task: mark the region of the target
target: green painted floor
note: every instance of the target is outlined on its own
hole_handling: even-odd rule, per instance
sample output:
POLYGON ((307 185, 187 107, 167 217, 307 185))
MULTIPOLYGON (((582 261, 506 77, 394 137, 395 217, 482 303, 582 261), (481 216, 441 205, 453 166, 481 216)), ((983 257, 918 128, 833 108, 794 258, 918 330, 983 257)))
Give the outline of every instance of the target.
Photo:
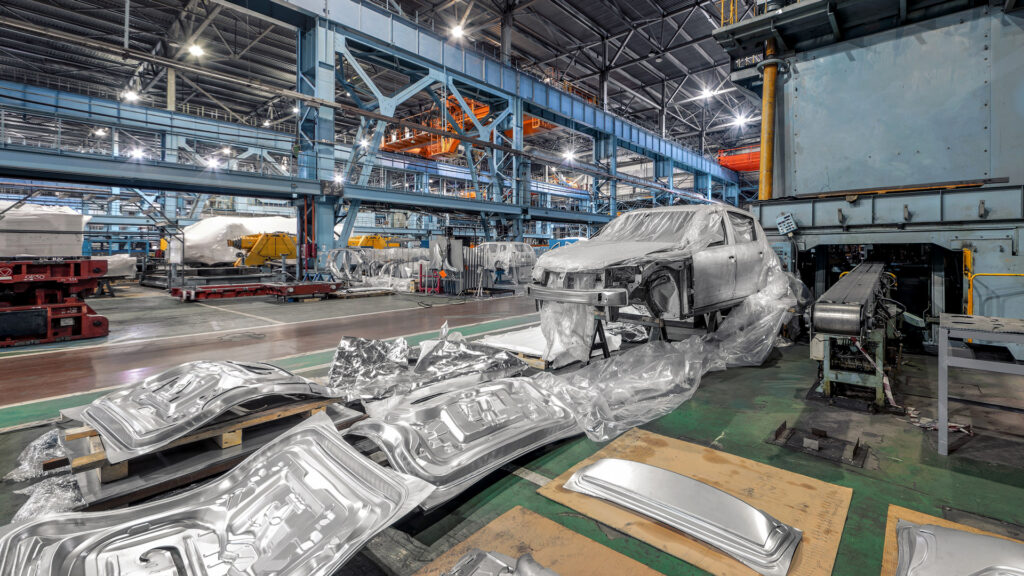
MULTIPOLYGON (((879 573, 887 506, 892 503, 943 517, 951 509, 1024 525, 1024 431, 1017 413, 1017 429, 977 430, 977 436, 951 457, 942 459, 935 452, 935 433, 913 426, 904 417, 859 413, 805 401, 804 396, 816 375, 816 365, 807 359, 807 347, 798 345, 776 350, 763 367, 734 369, 707 375, 693 399, 666 416, 643 427, 654 432, 712 447, 754 460, 852 488, 854 492, 834 574, 859 576, 879 573), (867 443, 871 450, 865 469, 842 466, 768 444, 764 441, 785 419, 791 427, 826 429, 830 435, 867 443)), ((374 539, 360 556, 360 570, 347 573, 374 574, 362 567, 375 563, 389 567, 378 573, 407 574, 514 506, 524 506, 598 542, 641 561, 666 575, 690 575, 704 572, 636 540, 601 525, 537 494, 535 482, 504 470, 490 476, 468 493, 433 514, 412 516, 374 539)), ((583 437, 559 443, 510 465, 510 471, 520 467, 546 478, 554 478, 601 447, 583 437)), ((90 401, 96 393, 0 409, 0 428, 54 416, 57 409, 90 401)), ((926 388, 934 381, 935 358, 911 355, 904 371, 915 383, 916 393, 906 401, 926 414, 934 409, 926 388)), ((276 360, 282 366, 311 377, 326 373, 330 350, 276 360)), ((0 435, 0 469, 9 470, 22 446, 41 432, 38 428, 0 435)), ((468 336, 510 329, 537 321, 534 315, 490 321, 459 329, 468 336)), ((11 493, 10 485, 0 487, 0 522, 11 516, 25 498, 11 493)), ((954 418, 989 421, 962 407, 953 410, 954 418)), ((953 373, 964 385, 976 383, 969 374, 953 373)), ((410 335, 412 345, 437 334, 410 335)))

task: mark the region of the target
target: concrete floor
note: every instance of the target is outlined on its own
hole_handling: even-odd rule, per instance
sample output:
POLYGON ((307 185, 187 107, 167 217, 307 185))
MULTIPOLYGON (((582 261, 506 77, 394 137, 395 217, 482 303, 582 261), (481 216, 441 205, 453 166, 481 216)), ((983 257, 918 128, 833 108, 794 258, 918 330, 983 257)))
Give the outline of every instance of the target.
MULTIPOLYGON (((936 433, 912 425, 905 417, 854 412, 803 399, 816 375, 816 365, 807 359, 807 346, 797 345, 775 351, 764 366, 709 374, 692 400, 644 428, 852 488, 854 492, 834 575, 862 575, 879 573, 887 505, 895 504, 1013 534, 1024 521, 1024 422, 1019 413, 994 410, 978 403, 995 399, 1024 407, 1018 380, 953 370, 953 392, 973 402, 952 404, 952 420, 975 425, 976 434, 948 459, 935 452, 936 433), (831 435, 867 443, 871 450, 864 469, 840 465, 766 443, 765 439, 784 419, 791 427, 825 429, 831 435)), ((440 314, 469 336, 536 323, 531 303, 519 298, 461 304, 433 299, 434 308, 423 308, 407 296, 287 305, 256 299, 217 304, 214 308, 183 304, 141 291, 139 297, 94 302, 94 307, 111 317, 110 344, 45 352, 24 349, 0 360, 0 371, 16 362, 36 362, 37 397, 53 396, 46 384, 67 369, 57 361, 70 358, 117 357, 128 375, 154 369, 152 358, 137 347, 159 347, 161 351, 187 349, 199 354, 190 342, 214 331, 226 351, 256 350, 275 363, 310 376, 326 373, 331 344, 290 353, 291 325, 304 328, 298 337, 313 342, 330 342, 314 328, 326 324, 331 339, 344 335, 388 337, 410 334, 414 343, 431 335, 440 314), (117 338, 150 339, 123 349, 117 338), (196 337, 167 338, 186 334, 196 337)), ((698 569, 537 495, 537 483, 557 476, 601 447, 583 437, 564 441, 526 457, 484 480, 468 493, 429 515, 414 515, 377 536, 342 574, 408 574, 512 507, 519 504, 669 575, 704 574, 698 569)), ((934 412, 935 358, 910 355, 896 394, 904 392, 903 401, 927 415, 934 412)), ((54 416, 58 408, 88 402, 98 394, 94 380, 70 396, 0 408, 0 426, 10 426, 54 416)), ((34 428, 0 434, 0 472, 12 468, 19 450, 42 430, 34 428)), ((25 498, 11 493, 19 485, 0 486, 0 523, 10 517, 25 498)))

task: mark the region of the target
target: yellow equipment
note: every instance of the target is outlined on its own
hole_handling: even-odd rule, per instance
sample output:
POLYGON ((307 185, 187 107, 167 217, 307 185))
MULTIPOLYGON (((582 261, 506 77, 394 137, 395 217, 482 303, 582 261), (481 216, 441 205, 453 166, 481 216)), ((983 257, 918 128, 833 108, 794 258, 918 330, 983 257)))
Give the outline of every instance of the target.
POLYGON ((378 234, 351 236, 348 242, 348 247, 361 247, 377 249, 402 247, 400 243, 391 239, 378 234))
POLYGON ((243 256, 239 257, 233 266, 260 266, 272 260, 278 260, 283 256, 288 259, 293 260, 297 258, 297 250, 296 235, 278 232, 248 235, 236 240, 228 240, 227 245, 245 251, 243 256))

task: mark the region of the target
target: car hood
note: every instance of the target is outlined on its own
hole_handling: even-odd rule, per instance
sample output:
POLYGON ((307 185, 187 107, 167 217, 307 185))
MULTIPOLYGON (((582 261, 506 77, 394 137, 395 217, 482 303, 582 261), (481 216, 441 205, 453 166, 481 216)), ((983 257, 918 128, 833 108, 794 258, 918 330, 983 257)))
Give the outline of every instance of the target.
POLYGON ((604 269, 610 267, 632 265, 648 261, 660 253, 673 252, 680 248, 677 243, 669 242, 604 242, 597 240, 571 244, 545 253, 539 258, 536 265, 544 270, 560 272, 572 272, 604 269))

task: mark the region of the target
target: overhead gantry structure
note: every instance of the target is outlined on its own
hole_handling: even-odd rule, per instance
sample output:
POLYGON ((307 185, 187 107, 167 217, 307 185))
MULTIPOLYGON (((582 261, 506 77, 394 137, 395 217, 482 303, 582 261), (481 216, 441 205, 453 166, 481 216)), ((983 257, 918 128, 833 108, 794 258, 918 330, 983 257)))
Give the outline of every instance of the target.
POLYGON ((173 205, 176 192, 289 199, 298 208, 300 240, 310 256, 347 242, 360 210, 383 206, 464 215, 490 236, 499 220, 513 237, 522 238, 525 224, 536 221, 599 225, 618 214, 617 189, 625 186, 650 193, 652 204, 711 201, 713 186, 724 201, 738 200, 738 175, 707 158, 607 112, 598 104, 446 39, 367 2, 348 0, 223 0, 225 4, 297 31, 297 89, 277 90, 241 77, 0 16, 0 25, 196 76, 212 76, 297 103, 296 133, 206 118, 8 82, 0 83, 1 175, 10 177, 44 179, 169 192, 162 197, 173 205), (387 139, 398 131, 414 131, 459 141, 457 162, 444 162, 388 151, 387 139), (586 140, 589 158, 563 157, 524 143, 527 118, 565 129, 586 140), (651 159, 655 178, 641 178, 618 172, 616 159, 622 151, 651 159), (581 175, 585 189, 534 177, 545 166, 581 175), (409 110, 426 102, 443 116, 442 126, 413 121, 409 110), (335 119, 343 114, 358 120, 358 131, 350 143, 339 141, 335 119), (693 173, 694 190, 676 189, 673 174, 693 173), (18 131, 38 132, 48 126, 50 137, 19 140, 18 131), (396 88, 378 81, 383 73, 405 80, 396 88), (339 239, 334 226, 343 221, 339 239))

